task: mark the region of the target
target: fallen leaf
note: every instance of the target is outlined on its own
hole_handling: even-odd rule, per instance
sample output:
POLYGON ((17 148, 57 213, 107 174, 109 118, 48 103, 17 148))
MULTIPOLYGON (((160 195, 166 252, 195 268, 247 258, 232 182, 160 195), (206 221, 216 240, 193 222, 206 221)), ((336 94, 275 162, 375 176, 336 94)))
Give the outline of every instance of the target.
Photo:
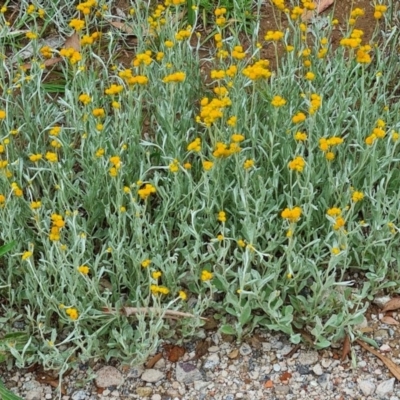
POLYGON ((200 340, 196 345, 195 354, 194 359, 199 359, 208 353, 209 343, 209 342, 205 340, 200 340))
POLYGON ((389 325, 399 325, 399 322, 392 317, 388 315, 384 316, 383 317, 381 320, 381 322, 382 322, 389 325))
POLYGON ((182 347, 175 345, 169 344, 165 344, 163 347, 166 352, 167 358, 169 361, 175 363, 185 354, 186 350, 182 347))
POLYGON ((256 349, 260 349, 262 346, 260 338, 261 339, 257 334, 253 336, 252 337, 250 340, 251 346, 252 347, 256 349))
POLYGON ((347 334, 344 339, 342 350, 341 361, 343 362, 347 357, 350 352, 351 347, 350 340, 349 336, 347 334))
POLYGON ((236 359, 237 358, 239 354, 239 350, 237 349, 232 350, 228 355, 228 358, 232 359, 236 359))
POLYGON ((284 355, 284 357, 289 358, 299 350, 301 346, 300 344, 296 344, 288 353, 284 355))
MULTIPOLYGON (((36 375, 36 380, 42 384, 47 384, 55 388, 58 388, 60 383, 58 377, 44 373, 39 373, 41 374, 36 375)), ((60 385, 60 390, 61 394, 66 395, 66 391, 64 383, 60 385)))
POLYGON ((265 388, 272 388, 274 385, 272 381, 273 380, 269 380, 265 382, 264 385, 265 388))
POLYGON ((292 376, 292 374, 291 373, 286 371, 287 372, 285 372, 281 375, 279 379, 282 381, 280 382, 288 381, 292 376))
POLYGON ((326 9, 334 3, 334 0, 316 0, 312 3, 314 3, 316 7, 314 10, 305 10, 302 15, 302 18, 301 16, 303 22, 309 21, 315 14, 319 14, 326 10, 326 9))
POLYGON ((66 48, 73 48, 74 50, 79 52, 81 49, 80 40, 78 35, 77 32, 74 32, 71 36, 67 38, 65 42, 63 47, 66 48))
POLYGON ((386 312, 394 310, 400 309, 400 297, 396 297, 387 302, 384 306, 382 310, 383 313, 386 312))
POLYGON ((218 322, 214 317, 210 317, 206 323, 202 326, 203 329, 208 330, 212 330, 217 328, 218 326, 218 322))
POLYGON ((363 327, 365 328, 360 328, 358 331, 362 333, 369 333, 373 332, 374 329, 371 327, 363 327))
POLYGON ((145 368, 147 369, 151 369, 162 357, 162 353, 159 353, 149 359, 145 364, 145 368))
POLYGON ((357 338, 357 343, 380 359, 387 367, 396 379, 400 381, 400 367, 387 357, 382 355, 376 350, 361 340, 357 338))

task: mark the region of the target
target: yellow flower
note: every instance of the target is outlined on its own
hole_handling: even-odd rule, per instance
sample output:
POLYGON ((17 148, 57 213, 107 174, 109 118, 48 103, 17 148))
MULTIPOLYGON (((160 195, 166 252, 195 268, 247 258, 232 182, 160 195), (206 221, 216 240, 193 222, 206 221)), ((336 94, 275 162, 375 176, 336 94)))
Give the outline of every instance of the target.
POLYGON ((315 79, 315 74, 311 72, 307 72, 305 76, 305 79, 309 80, 310 81, 311 81, 315 79))
POLYGON ((90 103, 91 102, 91 98, 88 94, 84 93, 79 96, 79 101, 86 105, 90 103))
POLYGON ((78 31, 82 30, 85 26, 85 21, 77 19, 72 19, 69 24, 69 26, 77 31, 78 31))
POLYGON ((245 241, 241 239, 238 239, 237 242, 238 246, 242 248, 244 248, 246 245, 245 241))
POLYGON ((333 247, 331 251, 334 255, 338 255, 340 253, 340 249, 337 247, 333 247))
POLYGON ((280 96, 274 96, 271 102, 271 104, 275 107, 281 107, 285 105, 286 104, 286 100, 280 96))
POLYGON ((296 124, 299 123, 300 123, 306 120, 306 115, 304 113, 300 112, 299 112, 292 117, 292 122, 296 124))
POLYGON ((302 172, 304 168, 305 164, 305 161, 303 157, 299 156, 297 157, 291 161, 290 161, 288 165, 289 169, 294 170, 298 172, 302 172))
POLYGON ((235 116, 231 116, 227 121, 227 125, 232 126, 230 127, 235 127, 237 122, 237 117, 235 116))
POLYGON ((337 217, 335 221, 335 225, 334 223, 333 228, 334 230, 338 230, 343 227, 344 227, 345 223, 345 219, 342 217, 337 217))
POLYGON ((31 160, 29 161, 36 162, 42 159, 42 155, 40 154, 33 154, 31 155, 30 155, 29 159, 31 160))
POLYGON ((294 136, 295 140, 301 142, 303 142, 307 140, 307 134, 303 132, 296 132, 296 134, 294 136))
POLYGON ((361 201, 364 197, 364 194, 363 193, 358 191, 354 191, 352 194, 352 201, 355 202, 361 201))
POLYGON ((79 272, 84 275, 88 275, 90 271, 90 268, 89 267, 85 265, 82 265, 77 268, 78 272, 79 272))
POLYGON ((278 41, 282 39, 284 35, 284 33, 280 31, 268 31, 264 38, 267 41, 278 41))
POLYGON ((302 213, 302 209, 298 206, 291 209, 287 208, 286 209, 282 211, 281 216, 283 219, 287 219, 291 222, 296 222, 299 220, 302 213))
POLYGON ((208 171, 211 170, 214 164, 212 161, 203 161, 203 164, 202 162, 204 170, 208 171))
POLYGON ((33 210, 38 209, 40 208, 42 204, 41 201, 32 201, 30 204, 30 208, 33 210))
POLYGON ((224 211, 220 211, 218 214, 218 220, 221 222, 226 222, 226 213, 224 211))
POLYGON ((187 298, 187 294, 183 291, 182 290, 178 292, 179 297, 183 300, 186 300, 187 298))
POLYGON ((138 195, 139 195, 141 199, 145 200, 152 194, 156 193, 156 188, 151 184, 146 184, 145 187, 138 190, 138 195))
POLYGON ((247 170, 248 169, 252 168, 253 167, 255 162, 254 161, 253 159, 249 159, 245 161, 243 165, 243 168, 247 170))
POLYGON ((93 116, 96 117, 101 118, 105 116, 105 110, 102 108, 95 108, 92 112, 93 116))
POLYGON ((210 272, 206 270, 202 270, 200 279, 203 281, 208 281, 212 279, 213 277, 213 273, 210 272))
POLYGON ((54 163, 58 161, 58 157, 56 153, 52 152, 47 152, 45 155, 45 157, 49 162, 54 163))
POLYGON ((6 112, 4 110, 0 110, 0 120, 2 120, 6 118, 6 112))
POLYGON ((162 272, 160 271, 155 271, 151 274, 153 278, 153 279, 157 280, 158 278, 162 276, 162 272))
POLYGON ((70 308, 66 309, 66 314, 73 320, 77 320, 79 315, 78 310, 75 308, 70 308))
POLYGON ((123 91, 123 86, 121 85, 112 84, 110 87, 105 90, 105 93, 108 95, 114 95, 118 94, 123 91))
POLYGON ((326 160, 331 161, 333 161, 335 158, 335 153, 334 153, 330 151, 326 152, 325 156, 326 160))
POLYGON ((335 217, 341 215, 341 209, 336 207, 332 207, 327 210, 327 214, 332 217, 335 217))
POLYGON ((144 268, 147 268, 151 263, 151 259, 146 259, 141 262, 141 266, 144 268))
POLYGON ((183 72, 177 72, 166 76, 161 80, 165 83, 171 83, 182 82, 185 80, 186 76, 187 75, 183 72))
POLYGON ((236 143, 242 142, 245 138, 243 135, 236 133, 231 136, 232 141, 236 143))
POLYGON ((25 35, 28 39, 32 40, 37 39, 38 35, 35 33, 30 31, 25 34, 25 35))
POLYGON ((22 260, 26 260, 31 257, 33 253, 30 251, 25 251, 22 255, 22 260))
POLYGON ((217 235, 217 240, 219 241, 223 241, 224 240, 224 236, 222 234, 218 234, 220 235, 217 235))
POLYGON ((169 170, 173 173, 177 173, 179 170, 179 164, 178 160, 174 159, 169 165, 169 170))

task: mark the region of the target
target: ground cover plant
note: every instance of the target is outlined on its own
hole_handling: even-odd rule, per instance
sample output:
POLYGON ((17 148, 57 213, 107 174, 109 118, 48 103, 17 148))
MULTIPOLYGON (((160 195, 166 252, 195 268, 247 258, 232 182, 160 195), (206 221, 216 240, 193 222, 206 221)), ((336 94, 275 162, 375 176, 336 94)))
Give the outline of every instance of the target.
POLYGON ((313 3, 273 0, 269 6, 278 29, 262 32, 259 21, 265 6, 261 0, 229 11, 218 3, 205 13, 197 1, 167 0, 162 3, 134 0, 121 10, 110 1, 69 2, 54 1, 6 3, 1 9, 0 130, 0 244, 16 241, 14 248, 0 260, 1 335, 0 360, 23 366, 36 362, 61 371, 92 357, 116 358, 131 363, 143 362, 163 339, 193 337, 208 315, 220 321, 220 332, 241 338, 257 326, 286 333, 294 344, 308 336, 318 349, 349 336, 354 338, 369 301, 378 291, 399 291, 399 95, 399 11, 388 1, 372 3, 375 26, 371 40, 365 41, 356 21, 367 11, 353 6, 348 21, 336 21, 330 13, 312 19, 309 25, 301 21, 304 10, 312 11, 313 3), (273 50, 275 67, 261 55, 265 49, 273 50), (54 36, 67 38, 66 43, 52 44, 54 36), (211 25, 198 29, 203 14, 211 25), (331 38, 340 33, 340 43, 334 47, 331 38))

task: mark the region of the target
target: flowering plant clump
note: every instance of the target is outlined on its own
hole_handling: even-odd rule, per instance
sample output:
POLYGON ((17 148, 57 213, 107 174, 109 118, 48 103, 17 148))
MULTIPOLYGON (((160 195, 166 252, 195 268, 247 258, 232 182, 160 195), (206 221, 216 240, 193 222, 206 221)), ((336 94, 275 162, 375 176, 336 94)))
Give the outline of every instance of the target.
MULTIPOLYGON (((293 343, 301 342, 305 330, 319 349, 347 336, 354 338, 369 301, 377 292, 400 290, 399 240, 400 130, 398 91, 399 62, 388 49, 397 49, 400 38, 398 30, 390 28, 399 22, 389 0, 374 3, 369 10, 353 8, 338 30, 332 16, 321 16, 325 23, 305 25, 300 16, 315 9, 313 1, 271 0, 276 21, 286 25, 262 31, 259 12, 251 14, 254 21, 236 15, 240 2, 221 1, 210 13, 210 36, 198 29, 202 2, 189 9, 185 0, 133 2, 121 27, 110 24, 113 8, 106 1, 47 2, 43 10, 24 0, 21 16, 0 11, 0 28, 7 41, 0 42, 0 154, 0 245, 15 241, 15 245, 0 263, 0 298, 2 321, 0 336, 13 331, 13 321, 22 313, 26 321, 27 347, 11 351, 19 365, 41 362, 46 368, 64 371, 76 362, 99 356, 140 363, 157 348, 160 338, 169 338, 177 330, 184 336, 195 335, 204 322, 199 317, 209 308, 220 318, 220 332, 241 337, 257 327, 284 332, 293 343), (58 31, 70 37, 64 46, 45 46, 47 31, 58 31), (370 34, 358 28, 363 15, 370 15, 377 28, 370 34), (172 323, 165 317, 167 310, 186 317, 172 323), (264 57, 269 46, 276 55, 273 61, 264 57), (239 31, 253 32, 241 44, 239 31), (33 53, 30 60, 22 60, 20 50, 33 53)), ((264 1, 257 0, 249 5, 260 11, 264 1)))

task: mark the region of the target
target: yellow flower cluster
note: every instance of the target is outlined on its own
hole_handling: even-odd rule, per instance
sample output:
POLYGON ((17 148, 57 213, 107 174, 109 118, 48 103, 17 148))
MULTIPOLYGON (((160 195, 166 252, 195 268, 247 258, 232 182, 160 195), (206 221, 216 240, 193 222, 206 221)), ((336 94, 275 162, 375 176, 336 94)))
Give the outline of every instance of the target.
POLYGON ((85 21, 78 19, 72 19, 69 24, 70 27, 78 32, 79 31, 81 31, 85 26, 85 21))
POLYGON ((110 87, 105 90, 105 93, 112 96, 121 93, 123 91, 124 87, 121 85, 112 84, 110 87))
POLYGON ((151 184, 146 184, 144 187, 138 190, 138 195, 139 195, 141 199, 145 200, 152 194, 156 193, 156 188, 151 184))
POLYGON ((356 61, 359 63, 363 64, 367 64, 371 62, 371 57, 368 53, 368 51, 372 48, 368 45, 366 46, 362 46, 362 48, 358 49, 356 55, 356 61))
POLYGON ((54 163, 58 162, 58 157, 56 153, 48 151, 49 152, 46 152, 45 156, 46 160, 52 163, 54 163))
POLYGON ((246 54, 244 51, 242 46, 238 45, 239 46, 234 46, 234 47, 231 53, 232 58, 239 60, 241 60, 245 58, 246 54))
POLYGON ((226 217, 226 213, 224 211, 220 211, 218 214, 218 221, 222 222, 226 222, 227 218, 226 217))
POLYGON ((143 85, 147 84, 149 80, 147 76, 143 75, 133 75, 133 73, 131 69, 124 69, 118 73, 118 76, 122 78, 125 82, 126 84, 131 85, 140 84, 138 85, 143 85))
POLYGON ((287 9, 285 7, 284 0, 272 0, 272 2, 276 8, 277 7, 280 11, 286 11, 287 9))
POLYGON ((303 7, 308 10, 314 10, 316 7, 316 5, 314 1, 304 0, 302 0, 303 7))
POLYGON ((386 125, 384 121, 380 119, 377 120, 376 126, 373 130, 371 134, 365 139, 365 143, 369 146, 371 146, 377 139, 381 139, 385 137, 386 133, 384 129, 385 125, 386 125))
POLYGON ((223 117, 223 109, 231 105, 231 101, 227 96, 221 99, 213 98, 211 101, 206 97, 201 100, 201 104, 200 115, 196 117, 196 122, 202 122, 208 127, 212 125, 215 121, 223 117))
POLYGON ((17 197, 21 197, 23 196, 23 192, 22 190, 16 182, 12 182, 14 183, 11 183, 11 187, 13 194, 17 197))
POLYGON ((112 177, 116 177, 121 166, 121 161, 119 156, 112 156, 111 158, 110 156, 109 162, 110 162, 112 166, 109 171, 110 176, 112 177))
POLYGON ((303 122, 306 120, 306 115, 304 113, 300 112, 297 112, 292 118, 292 122, 296 124, 303 122))
POLYGON ((300 218, 302 213, 302 209, 298 206, 291 209, 289 208, 284 208, 286 209, 282 211, 281 216, 284 219, 286 219, 293 223, 297 222, 300 218))
POLYGON ((66 309, 66 314, 73 320, 77 320, 79 316, 78 310, 75 308, 70 308, 66 309))
MULTIPOLYGON (((153 30, 157 28, 158 28, 159 24, 160 26, 165 24, 166 20, 163 16, 165 9, 165 7, 161 4, 159 4, 151 15, 147 20, 150 26, 153 30)), ((167 5, 167 0, 165 3, 166 7, 167 5)))
POLYGON ((364 33, 363 31, 358 29, 354 29, 351 34, 349 38, 342 38, 340 41, 340 45, 344 47, 348 47, 349 48, 354 49, 360 46, 362 41, 362 37, 364 33))
POLYGON ((26 260, 30 258, 33 254, 31 251, 26 251, 22 254, 21 258, 22 260, 26 260))
MULTIPOLYGON (((60 55, 65 58, 69 60, 71 64, 75 64, 82 60, 82 57, 80 52, 71 47, 72 48, 64 48, 60 50, 60 55)), ((51 58, 51 56, 47 58, 51 58)))
POLYGON ((356 8, 351 11, 349 21, 349 25, 352 26, 356 23, 357 18, 364 15, 365 13, 363 9, 360 8, 356 8))
POLYGON ((294 170, 298 172, 302 172, 306 164, 304 158, 300 156, 298 156, 291 161, 290 161, 288 165, 289 169, 294 170))
POLYGON ((89 35, 83 35, 80 41, 81 46, 91 45, 92 44, 101 37, 101 33, 99 32, 94 32, 93 34, 89 35))
POLYGON ((6 113, 5 111, 0 109, 0 120, 4 120, 5 119, 7 114, 6 113))
POLYGON ((65 225, 65 221, 64 221, 62 216, 58 214, 54 213, 51 216, 51 218, 52 224, 49 236, 50 241, 59 241, 60 239, 60 231, 65 225))
POLYGON ((166 76, 161 80, 165 83, 171 83, 182 82, 185 80, 186 76, 186 74, 185 73, 180 71, 181 72, 176 72, 166 76))
POLYGON ((243 69, 242 73, 251 80, 266 79, 267 79, 271 76, 271 72, 268 68, 269 64, 269 60, 259 60, 252 65, 247 67, 243 69))
POLYGON ((177 173, 179 170, 179 161, 176 159, 174 159, 169 165, 169 170, 174 173, 177 173))
POLYGON ((80 95, 78 99, 79 99, 79 101, 83 103, 85 105, 89 104, 90 103, 92 99, 91 98, 88 94, 84 93, 80 95))
POLYGON ((364 194, 362 192, 358 191, 354 191, 352 194, 352 201, 354 202, 358 202, 362 200, 363 200, 364 196, 364 194))
POLYGON ((150 65, 153 61, 152 57, 151 59, 152 53, 150 50, 148 50, 143 53, 138 53, 132 63, 134 67, 138 67, 143 64, 147 66, 150 65))
POLYGON ((202 270, 200 278, 203 281, 208 281, 212 279, 213 277, 213 273, 206 270, 202 270))
POLYGON ((206 160, 202 162, 203 167, 205 171, 208 171, 212 169, 214 164, 212 161, 210 161, 206 160))
POLYGON ((315 114, 315 113, 320 107, 322 103, 322 98, 318 94, 313 93, 311 96, 310 102, 309 113, 311 115, 315 114))
POLYGON ((88 275, 90 271, 90 268, 89 267, 85 265, 82 265, 77 268, 78 272, 79 272, 84 275, 88 275))
POLYGON ((386 5, 382 5, 379 4, 375 5, 374 16, 375 20, 376 18, 377 20, 382 18, 384 14, 387 10, 387 6, 386 5))
POLYGON ((217 17, 215 21, 215 22, 217 26, 221 26, 225 24, 226 20, 225 15, 227 12, 226 8, 222 7, 224 8, 218 8, 214 11, 214 15, 217 17))
POLYGON ((170 292, 168 288, 164 286, 161 286, 155 285, 154 284, 150 286, 150 289, 153 295, 157 295, 162 294, 166 295, 170 292))
POLYGON ((267 41, 277 41, 281 40, 284 36, 284 34, 283 32, 278 30, 279 31, 268 31, 265 36, 264 39, 267 41))
POLYGON ((189 151, 200 152, 201 150, 201 140, 200 138, 196 138, 195 140, 188 144, 187 149, 189 151))
POLYGON ((287 102, 283 97, 279 96, 274 96, 271 102, 271 104, 275 107, 280 107, 284 106, 287 102))
POLYGON ((91 8, 96 6, 97 5, 97 1, 95 0, 88 0, 84 2, 77 5, 76 8, 77 10, 82 12, 85 16, 86 15, 90 14, 91 10, 91 8))
POLYGON ((305 10, 298 6, 295 6, 290 12, 290 18, 295 21, 296 20, 302 15, 304 11, 305 10))
POLYGON ((339 137, 333 136, 335 137, 327 138, 321 138, 319 141, 319 149, 325 153, 325 158, 329 161, 331 161, 335 159, 335 153, 331 150, 334 150, 332 148, 343 143, 344 139, 339 137))
POLYGON ((190 37, 192 28, 190 25, 184 30, 181 30, 176 33, 175 35, 175 39, 179 41, 181 41, 190 37))
POLYGON ((151 263, 151 259, 146 259, 141 262, 141 266, 144 268, 147 268, 151 263))
POLYGON ((333 228, 334 230, 338 230, 343 227, 345 226, 345 220, 341 215, 342 211, 341 209, 336 207, 332 207, 327 210, 327 214, 331 217, 334 218, 334 223, 333 228))
POLYGON ((253 159, 248 159, 244 161, 243 167, 246 171, 247 170, 253 167, 255 163, 253 159))
POLYGON ((220 158, 227 157, 233 154, 240 152, 241 148, 240 147, 237 143, 230 143, 229 146, 226 144, 222 142, 217 142, 216 144, 216 148, 213 153, 213 157, 220 158))

